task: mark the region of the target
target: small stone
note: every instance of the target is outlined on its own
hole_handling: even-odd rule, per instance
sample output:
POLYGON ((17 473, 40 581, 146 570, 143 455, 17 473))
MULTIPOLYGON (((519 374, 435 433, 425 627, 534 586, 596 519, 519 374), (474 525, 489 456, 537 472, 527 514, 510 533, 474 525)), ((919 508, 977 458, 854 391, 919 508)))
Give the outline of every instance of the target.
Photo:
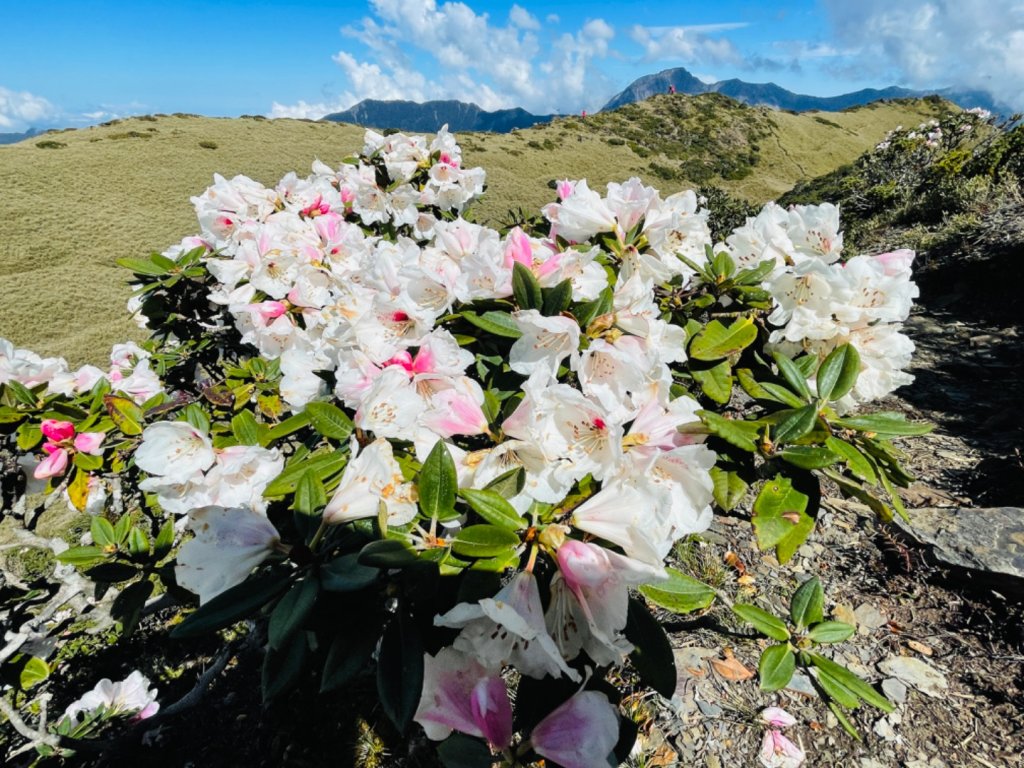
POLYGON ((711 702, 706 702, 702 700, 698 700, 697 703, 699 709, 707 718, 716 718, 720 716, 723 711, 721 707, 711 702))
POLYGON ((711 754, 707 756, 705 763, 706 768, 722 768, 721 759, 717 755, 711 754))
POLYGON ((855 609, 854 614, 860 634, 868 634, 873 630, 883 627, 887 624, 887 618, 873 605, 866 603, 855 609))
POLYGON ((878 668, 882 673, 895 678, 931 697, 941 697, 948 688, 948 684, 944 675, 932 666, 920 659, 916 658, 896 656, 891 656, 879 663, 878 668))
POLYGON ((907 694, 907 686, 895 678, 888 678, 882 681, 882 688, 885 695, 893 702, 897 704, 901 704, 905 703, 907 694))
POLYGON ((899 738, 891 724, 885 716, 876 722, 873 727, 874 732, 880 737, 886 741, 893 742, 899 738))
POLYGON ((857 626, 857 619, 853 607, 846 602, 836 605, 832 613, 832 618, 837 621, 849 624, 853 626, 857 626))
POLYGON ((785 690, 810 696, 816 696, 817 694, 808 676, 797 671, 792 677, 785 690))

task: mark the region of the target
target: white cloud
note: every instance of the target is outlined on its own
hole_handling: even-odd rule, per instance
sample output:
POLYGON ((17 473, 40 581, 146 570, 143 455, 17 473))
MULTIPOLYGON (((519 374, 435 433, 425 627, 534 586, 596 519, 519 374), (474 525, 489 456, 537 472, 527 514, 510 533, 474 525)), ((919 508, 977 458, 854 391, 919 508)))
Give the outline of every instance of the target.
POLYGON ((650 62, 672 60, 693 64, 740 64, 743 58, 731 41, 723 37, 710 37, 707 33, 739 28, 746 25, 739 23, 726 23, 692 26, 648 26, 634 25, 629 32, 630 38, 643 49, 643 59, 650 62))
POLYGON ((13 91, 0 85, 0 128, 7 132, 21 132, 30 127, 37 126, 40 121, 45 121, 56 116, 57 112, 56 108, 44 98, 30 93, 13 91))
POLYGON ((545 28, 536 17, 518 5, 512 5, 506 25, 494 23, 486 13, 477 14, 465 3, 430 0, 370 0, 371 15, 344 29, 343 33, 359 41, 369 52, 360 58, 345 50, 333 57, 345 76, 340 96, 318 103, 274 104, 270 115, 314 117, 344 109, 363 99, 456 99, 475 102, 487 110, 520 106, 536 113, 567 112, 598 107, 614 88, 595 67, 593 62, 608 57, 615 30, 600 18, 590 19, 575 32, 552 35, 550 15, 545 28), (425 78, 417 62, 429 61, 428 69, 437 73, 425 78), (542 44, 539 36, 547 33, 542 44))
POLYGON ((512 24, 517 27, 524 30, 539 30, 541 27, 540 22, 527 10, 514 3, 509 13, 509 19, 512 24))
POLYGON ((852 60, 861 74, 899 76, 906 84, 918 87, 952 86, 984 89, 1016 108, 1024 108, 1024 5, 1018 0, 905 0, 895 3, 890 0, 822 0, 830 15, 838 40, 860 51, 852 60))

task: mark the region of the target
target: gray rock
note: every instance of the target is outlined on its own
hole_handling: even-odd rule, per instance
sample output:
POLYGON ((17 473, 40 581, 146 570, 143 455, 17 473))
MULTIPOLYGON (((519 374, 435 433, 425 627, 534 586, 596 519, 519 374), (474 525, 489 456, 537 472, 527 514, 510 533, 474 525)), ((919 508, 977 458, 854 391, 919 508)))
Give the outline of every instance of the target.
POLYGON ((888 678, 883 680, 881 685, 884 693, 891 701, 897 704, 901 704, 905 703, 907 694, 907 689, 906 685, 896 678, 888 678))
POLYGON ((808 676, 800 672, 795 672, 785 690, 800 694, 811 696, 817 696, 817 693, 812 684, 808 676))
POLYGON ((858 628, 862 634, 866 634, 873 630, 883 627, 887 624, 887 618, 873 605, 869 603, 864 603, 855 609, 854 614, 858 628))
POLYGON ((935 668, 920 659, 902 656, 890 656, 879 663, 878 667, 882 673, 895 678, 907 685, 913 687, 929 696, 938 698, 943 696, 948 687, 945 676, 935 668))
POLYGON ((911 525, 896 517, 895 523, 910 537, 921 544, 930 547, 936 559, 945 564, 999 577, 999 591, 1024 592, 1024 509, 1015 507, 977 508, 929 508, 910 510, 911 525))
POLYGON ((706 702, 702 700, 698 700, 697 703, 700 710, 705 717, 712 718, 716 718, 720 716, 723 711, 721 707, 711 702, 706 702))

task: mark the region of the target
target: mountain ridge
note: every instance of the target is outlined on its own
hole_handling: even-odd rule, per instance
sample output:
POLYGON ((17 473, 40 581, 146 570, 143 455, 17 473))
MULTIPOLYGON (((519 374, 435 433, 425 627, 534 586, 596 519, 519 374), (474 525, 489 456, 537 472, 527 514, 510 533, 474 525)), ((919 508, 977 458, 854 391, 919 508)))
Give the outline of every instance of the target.
POLYGON ((535 115, 521 108, 486 111, 474 103, 455 100, 436 100, 423 103, 403 100, 384 100, 366 99, 346 110, 326 115, 323 120, 334 122, 345 122, 381 129, 393 128, 405 131, 435 132, 446 124, 452 132, 484 132, 507 133, 514 129, 527 128, 537 124, 550 122, 556 115, 535 115))

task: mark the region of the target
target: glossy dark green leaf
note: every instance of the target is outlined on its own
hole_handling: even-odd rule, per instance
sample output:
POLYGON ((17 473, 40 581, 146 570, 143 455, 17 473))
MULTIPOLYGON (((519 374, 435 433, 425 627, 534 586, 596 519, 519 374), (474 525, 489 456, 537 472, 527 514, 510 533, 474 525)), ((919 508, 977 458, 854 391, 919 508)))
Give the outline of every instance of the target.
POLYGON ((279 476, 269 483, 264 492, 264 497, 271 498, 284 496, 295 492, 300 478, 307 470, 313 471, 320 477, 332 474, 342 469, 347 461, 347 450, 340 449, 332 451, 325 451, 307 455, 289 462, 279 476))
POLYGON ((401 541, 394 539, 386 539, 371 542, 362 549, 358 556, 358 564, 382 569, 400 568, 418 561, 417 554, 401 541))
POLYGON ((479 524, 469 526, 460 530, 451 542, 452 550, 459 555, 477 558, 508 557, 520 545, 520 539, 517 534, 509 530, 492 525, 479 524))
POLYGON ((572 298, 572 285, 570 279, 565 279, 553 287, 542 289, 543 298, 541 311, 544 316, 555 316, 566 310, 570 305, 572 298))
POLYGON ((443 440, 438 440, 423 464, 417 483, 420 510, 427 517, 436 517, 440 519, 447 519, 453 516, 458 483, 455 465, 447 446, 443 440))
POLYGON ((380 627, 378 622, 370 621, 360 621, 357 625, 347 626, 333 639, 325 661, 320 688, 322 694, 346 686, 362 673, 371 667, 373 654, 376 649, 379 639, 380 627))
POLYGON ((141 435, 143 430, 144 414, 140 407, 128 398, 115 395, 105 395, 103 399, 108 413, 110 417, 121 432, 128 436, 134 436, 141 435))
POLYGON ((835 421, 836 425, 844 428, 871 433, 884 437, 895 436, 911 436, 927 434, 934 429, 934 425, 926 422, 908 422, 904 415, 896 412, 882 412, 878 413, 840 419, 835 421))
POLYGON ((812 663, 819 671, 823 672, 870 705, 887 713, 893 712, 895 708, 893 704, 873 687, 848 669, 818 654, 810 653, 809 656, 812 663))
POLYGON ((701 368, 691 367, 691 374, 696 382, 700 385, 703 393, 712 400, 721 404, 727 404, 732 397, 733 379, 730 363, 724 359, 721 363, 709 368, 701 368))
POLYGON ((131 636, 137 626, 146 603, 152 593, 154 586, 149 579, 144 578, 125 587, 116 597, 111 608, 111 616, 122 625, 122 637, 126 638, 131 636))
POLYGON ((349 553, 335 558, 324 564, 320 570, 320 578, 322 587, 325 591, 338 592, 352 592, 361 590, 374 583, 380 578, 380 569, 359 563, 359 553, 349 553))
POLYGON ((306 469, 299 477, 296 487, 293 502, 291 508, 298 513, 306 515, 313 515, 326 506, 327 502, 327 494, 323 482, 315 469, 306 469))
POLYGON ((281 570, 263 573, 219 594, 196 610, 170 632, 170 636, 175 639, 187 639, 200 636, 231 625, 255 613, 264 605, 269 602, 287 587, 289 580, 287 572, 281 570))
POLYGON ((755 452, 761 426, 761 423, 736 419, 728 419, 712 411, 701 410, 697 412, 711 433, 720 437, 736 447, 748 452, 755 452))
POLYGON ((421 697, 424 669, 424 652, 419 632, 412 618, 400 610, 385 630, 381 640, 377 666, 377 685, 379 699, 384 710, 400 734, 404 734, 411 722, 421 697))
POLYGON ((492 525, 511 531, 525 530, 529 525, 528 521, 520 515, 508 501, 497 493, 491 490, 466 489, 459 489, 459 494, 481 518, 492 525))
POLYGON ((642 682, 667 698, 674 694, 677 680, 674 654, 669 640, 662 626, 641 601, 630 596, 626 626, 624 630, 625 637, 635 646, 629 657, 642 682))
POLYGON ((853 387, 860 372, 860 357, 855 347, 849 344, 843 344, 831 352, 818 369, 816 377, 816 386, 818 395, 823 401, 838 400, 847 394, 853 387))
POLYGON ((304 411, 291 416, 270 428, 267 434, 267 441, 270 442, 283 438, 296 432, 306 426, 310 423, 310 415, 304 411))
POLYGON ((678 614, 686 614, 709 607, 715 599, 715 591, 707 585, 670 567, 666 569, 669 579, 639 586, 639 591, 651 602, 660 607, 678 614))
POLYGON ((795 671, 796 661, 795 655, 787 642, 782 644, 771 645, 762 652, 759 662, 759 683, 762 690, 769 692, 779 690, 789 684, 795 671))
POLYGON ((21 669, 19 675, 19 685, 22 690, 27 690, 37 685, 45 680, 50 675, 50 667, 44 659, 34 656, 29 658, 25 664, 21 669))
POLYGON ((278 602, 271 613, 268 625, 268 641, 271 648, 280 649, 293 634, 300 629, 312 611, 319 593, 320 585, 316 578, 306 578, 295 583, 278 602))
POLYGON ((494 762, 494 758, 488 745, 483 740, 471 737, 461 733, 455 732, 439 744, 437 751, 444 768, 491 768, 494 762))
POLYGON ((508 312, 490 311, 479 314, 465 309, 461 314, 471 324, 490 334, 514 339, 519 338, 522 334, 514 320, 508 312))
POLYGON ((57 555, 56 559, 63 563, 73 565, 77 567, 84 567, 105 559, 106 555, 103 549, 97 546, 83 546, 79 547, 72 547, 57 555))
POLYGON ((840 456, 854 476, 872 484, 877 483, 877 476, 871 463, 857 447, 836 437, 830 437, 825 441, 828 449, 840 456))
POLYGON ((129 532, 126 544, 128 551, 132 556, 137 557, 148 555, 150 550, 150 544, 148 536, 142 529, 136 526, 132 526, 129 532))
POLYGON ((793 595, 790 602, 790 617, 798 629, 803 629, 811 625, 822 621, 824 608, 824 593, 820 581, 817 577, 813 577, 803 582, 793 595))
POLYGON ((799 439, 812 431, 817 421, 817 405, 812 403, 801 408, 787 412, 780 412, 780 416, 785 413, 778 422, 773 434, 773 440, 776 445, 782 445, 799 439))
POLYGON ((175 537, 174 520, 167 520, 161 528, 154 544, 154 555, 156 560, 160 560, 167 556, 173 547, 175 537))
POLYGON ((774 352, 773 358, 779 370, 780 374, 794 391, 804 398, 805 402, 810 401, 813 397, 804 374, 796 364, 787 356, 778 352, 774 352))
POLYGON ((309 653, 308 643, 304 632, 298 632, 291 637, 281 649, 268 648, 264 660, 261 678, 262 696, 264 703, 272 701, 298 684, 301 679, 309 653))
POLYGON ((733 612, 743 620, 753 626, 759 632, 773 639, 781 641, 788 641, 791 635, 784 621, 772 614, 754 605, 738 603, 732 606, 733 612))
POLYGON ((818 469, 832 465, 839 461, 841 457, 826 447, 802 445, 798 446, 788 446, 776 454, 788 463, 799 468, 809 470, 818 469))
POLYGON ((514 262, 512 279, 513 295, 519 308, 523 310, 535 309, 540 310, 543 305, 543 299, 541 287, 532 271, 519 262, 514 262))
POLYGON ((116 548, 117 541, 113 525, 105 518, 97 515, 92 517, 90 521, 90 532, 95 545, 102 548, 112 547, 116 548))

